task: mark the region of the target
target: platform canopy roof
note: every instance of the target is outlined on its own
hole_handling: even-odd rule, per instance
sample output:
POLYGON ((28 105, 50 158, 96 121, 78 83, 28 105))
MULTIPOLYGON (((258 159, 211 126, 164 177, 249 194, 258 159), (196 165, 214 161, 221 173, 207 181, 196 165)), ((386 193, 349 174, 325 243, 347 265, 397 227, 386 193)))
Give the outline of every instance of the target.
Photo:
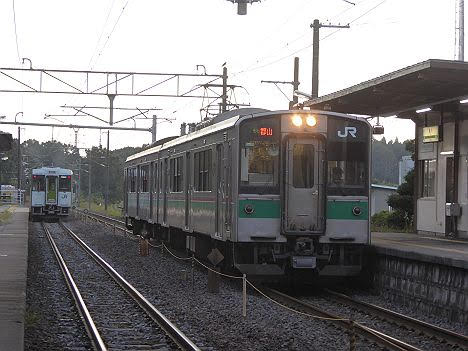
POLYGON ((312 109, 327 110, 338 112, 374 116, 387 116, 396 115, 407 118, 406 112, 412 112, 416 110, 452 101, 458 101, 468 97, 468 62, 431 59, 358 84, 348 88, 304 102, 304 106, 312 109))

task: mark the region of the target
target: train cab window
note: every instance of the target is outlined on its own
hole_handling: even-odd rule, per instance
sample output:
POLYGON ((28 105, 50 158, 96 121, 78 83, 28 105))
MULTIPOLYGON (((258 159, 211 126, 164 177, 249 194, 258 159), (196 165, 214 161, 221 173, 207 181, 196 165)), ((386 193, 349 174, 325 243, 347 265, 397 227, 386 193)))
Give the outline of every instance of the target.
POLYGON ((328 195, 347 196, 351 195, 362 196, 367 196, 368 173, 367 168, 368 149, 366 143, 362 142, 329 142, 328 147, 328 195))
POLYGON ((45 177, 42 175, 33 175, 32 178, 32 191, 45 191, 45 177))
POLYGON ((148 180, 149 176, 149 165, 145 165, 140 167, 140 192, 148 192, 149 190, 149 184, 148 180))
POLYGON ((248 120, 242 123, 240 129, 240 193, 250 193, 265 194, 263 193, 275 194, 279 193, 279 120, 271 118, 265 118, 261 119, 248 120))
POLYGON ((70 192, 71 190, 71 175, 61 175, 59 178, 59 191, 62 192, 70 192))
POLYGON ((293 148, 293 186, 296 188, 313 188, 314 184, 314 153, 315 149, 313 145, 309 144, 295 144, 293 148))
POLYGON ((194 187, 195 191, 212 191, 211 182, 212 155, 212 150, 205 150, 194 154, 194 187))
POLYGON ((182 189, 183 165, 183 157, 181 156, 170 160, 170 191, 173 192, 180 192, 184 189, 182 189))

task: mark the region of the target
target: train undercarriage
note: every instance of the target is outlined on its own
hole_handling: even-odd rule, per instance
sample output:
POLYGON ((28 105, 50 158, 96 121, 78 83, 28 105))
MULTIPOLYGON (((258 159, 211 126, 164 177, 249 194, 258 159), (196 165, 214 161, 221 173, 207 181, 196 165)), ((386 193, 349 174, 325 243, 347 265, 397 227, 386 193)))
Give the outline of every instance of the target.
POLYGON ((222 255, 224 259, 217 266, 225 271, 243 273, 252 278, 267 281, 280 281, 293 278, 303 281, 315 281, 328 278, 351 277, 359 275, 363 267, 364 245, 359 244, 337 243, 325 244, 319 242, 319 237, 289 237, 287 242, 283 243, 259 242, 239 243, 216 240, 206 235, 197 233, 189 233, 174 227, 166 227, 137 220, 127 223, 127 228, 132 229, 134 234, 166 242, 173 248, 180 251, 186 251, 187 255, 193 254, 199 259, 208 263, 207 257, 213 249, 217 249, 222 255))

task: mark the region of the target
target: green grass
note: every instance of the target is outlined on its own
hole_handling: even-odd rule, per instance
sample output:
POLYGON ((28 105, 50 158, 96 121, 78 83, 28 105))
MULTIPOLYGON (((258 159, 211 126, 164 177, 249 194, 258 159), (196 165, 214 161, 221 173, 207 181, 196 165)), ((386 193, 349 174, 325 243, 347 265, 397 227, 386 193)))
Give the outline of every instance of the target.
POLYGON ((40 318, 38 314, 36 312, 32 311, 26 311, 24 319, 25 327, 33 327, 39 322, 40 318))
POLYGON ((9 221, 12 215, 12 212, 10 210, 11 207, 10 207, 4 211, 0 213, 0 223, 5 223, 9 221))
MULTIPOLYGON (((91 206, 90 210, 93 212, 101 213, 108 216, 113 217, 118 217, 118 218, 122 217, 122 211, 120 207, 122 207, 122 203, 117 203, 109 204, 106 212, 105 209, 104 203, 101 203, 91 202, 91 206)), ((79 207, 82 209, 88 209, 88 202, 86 201, 81 201, 79 207)))

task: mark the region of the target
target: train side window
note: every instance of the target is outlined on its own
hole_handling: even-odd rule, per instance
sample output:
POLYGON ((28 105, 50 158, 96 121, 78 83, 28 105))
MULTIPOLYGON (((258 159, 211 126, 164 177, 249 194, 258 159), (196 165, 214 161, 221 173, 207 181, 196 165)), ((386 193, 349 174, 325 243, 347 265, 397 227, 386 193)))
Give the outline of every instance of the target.
POLYGON ((69 175, 63 175, 59 177, 59 191, 62 192, 70 192, 71 190, 71 176, 69 175))
POLYGON ((129 174, 130 184, 130 191, 131 193, 135 193, 136 191, 136 168, 131 168, 130 170, 129 168, 130 176, 129 174))
POLYGON ((212 156, 212 150, 205 150, 194 154, 194 187, 195 191, 212 191, 211 180, 212 156))
POLYGON ((45 177, 42 175, 33 175, 32 178, 32 191, 45 191, 45 177))
POLYGON ((170 160, 170 191, 173 192, 181 192, 182 190, 183 164, 183 158, 181 155, 180 157, 174 158, 170 160))
POLYGON ((149 190, 148 175, 149 177, 149 165, 145 165, 140 167, 140 192, 148 192, 149 190))
POLYGON ((158 171, 158 163, 156 162, 154 163, 153 174, 153 192, 156 193, 157 193, 158 189, 158 180, 159 176, 158 171))
POLYGON ((293 148, 293 186, 296 188, 313 188, 314 184, 314 153, 315 149, 313 145, 309 144, 295 144, 293 148))

